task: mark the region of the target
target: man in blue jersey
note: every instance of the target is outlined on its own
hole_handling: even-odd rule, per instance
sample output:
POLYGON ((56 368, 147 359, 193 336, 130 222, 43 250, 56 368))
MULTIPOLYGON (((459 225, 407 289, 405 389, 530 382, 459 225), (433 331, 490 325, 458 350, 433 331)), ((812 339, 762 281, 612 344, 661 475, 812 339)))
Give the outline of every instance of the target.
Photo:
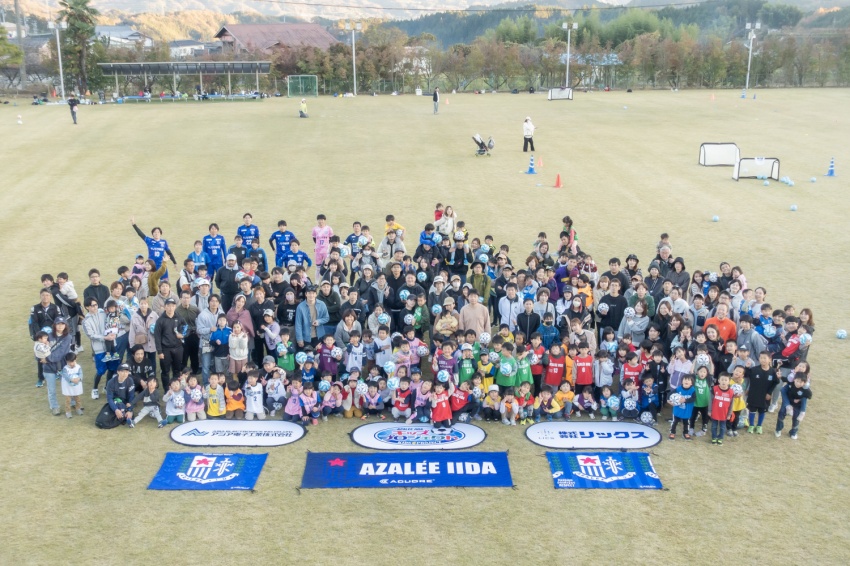
POLYGON ((283 262, 284 260, 284 265, 289 266, 290 261, 294 261, 297 266, 303 267, 306 269, 312 266, 312 261, 307 253, 300 251, 300 241, 294 238, 290 243, 290 251, 284 255, 283 262))
POLYGON ((227 246, 224 237, 219 234, 219 226, 215 223, 209 224, 209 235, 205 236, 202 241, 203 245, 203 251, 207 253, 211 259, 208 269, 208 274, 213 280, 217 270, 224 266, 226 254, 225 252, 227 246))
MULTIPOLYGON (((350 261, 352 261, 361 251, 359 240, 362 235, 362 223, 356 220, 353 224, 353 233, 348 236, 343 243, 350 247, 350 261)), ((355 277, 355 271, 353 267, 350 270, 350 283, 353 284, 355 277)))
MULTIPOLYGON (((159 269, 165 256, 168 255, 172 262, 176 264, 176 260, 168 245, 167 241, 162 238, 162 230, 158 227, 154 227, 151 232, 152 237, 146 236, 142 230, 136 225, 134 217, 131 217, 131 223, 134 229, 139 236, 146 244, 148 251, 148 258, 154 261, 157 269, 159 269)), ((167 269, 161 279, 165 279, 169 278, 167 269)))
POLYGON ((284 257, 290 250, 290 243, 295 239, 295 235, 290 231, 287 230, 287 224, 285 220, 278 221, 278 230, 272 234, 268 241, 271 247, 275 252, 275 265, 281 268, 284 264, 284 257))
POLYGON ((259 239, 260 235, 259 228, 255 225, 251 223, 253 219, 251 213, 245 213, 243 216, 243 225, 237 229, 237 234, 241 236, 245 247, 250 249, 252 240, 259 239))

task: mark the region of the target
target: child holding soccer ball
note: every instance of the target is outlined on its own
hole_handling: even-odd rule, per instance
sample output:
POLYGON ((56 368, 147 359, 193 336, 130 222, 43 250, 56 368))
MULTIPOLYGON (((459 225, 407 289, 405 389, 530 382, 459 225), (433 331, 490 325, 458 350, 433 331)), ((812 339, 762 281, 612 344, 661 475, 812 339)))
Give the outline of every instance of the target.
POLYGON ((187 399, 185 407, 185 412, 189 422, 193 422, 196 420, 205 420, 206 418, 203 387, 199 384, 196 376, 190 376, 187 378, 184 390, 187 399))

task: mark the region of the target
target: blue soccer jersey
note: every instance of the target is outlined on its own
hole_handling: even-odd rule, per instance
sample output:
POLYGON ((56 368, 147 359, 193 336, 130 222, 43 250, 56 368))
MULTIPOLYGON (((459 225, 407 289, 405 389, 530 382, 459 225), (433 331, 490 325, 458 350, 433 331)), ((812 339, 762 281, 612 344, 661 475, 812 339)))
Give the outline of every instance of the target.
POLYGON ((252 241, 256 239, 259 239, 260 235, 259 229, 257 226, 252 224, 246 227, 243 223, 237 230, 237 234, 243 238, 243 244, 246 248, 250 248, 252 241))

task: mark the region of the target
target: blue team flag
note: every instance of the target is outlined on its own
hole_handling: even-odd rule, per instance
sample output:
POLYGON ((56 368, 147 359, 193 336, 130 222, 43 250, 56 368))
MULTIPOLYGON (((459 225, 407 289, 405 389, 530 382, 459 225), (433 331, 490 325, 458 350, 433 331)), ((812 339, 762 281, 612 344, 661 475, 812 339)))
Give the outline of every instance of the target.
POLYGON ((662 484, 647 453, 625 452, 581 453, 547 452, 555 489, 662 489, 662 484))
POLYGON ((147 489, 154 490, 253 490, 268 454, 226 454, 182 453, 166 452, 165 461, 147 489))

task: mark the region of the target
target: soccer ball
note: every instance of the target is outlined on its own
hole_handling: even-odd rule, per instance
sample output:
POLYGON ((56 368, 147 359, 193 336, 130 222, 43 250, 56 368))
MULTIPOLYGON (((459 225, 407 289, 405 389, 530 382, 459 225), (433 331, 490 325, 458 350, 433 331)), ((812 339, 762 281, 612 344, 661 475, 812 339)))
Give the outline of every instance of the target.
POLYGON ((277 344, 276 348, 276 352, 280 355, 284 354, 286 350, 286 346, 281 342, 277 344))
POLYGON ((791 211, 797 211, 798 208, 797 205, 791 205, 790 208, 791 211))
POLYGON ((331 387, 331 383, 328 381, 324 381, 324 380, 319 382, 318 387, 319 391, 324 393, 325 392, 329 391, 331 387))
POLYGON ((350 252, 348 248, 344 246, 339 248, 339 252, 340 258, 345 258, 349 256, 350 252))
POLYGON ((500 365, 500 371, 503 375, 508 376, 512 375, 514 373, 514 369, 513 365, 509 362, 505 362, 500 365))
POLYGON ((299 364, 304 364, 307 360, 307 354, 304 352, 298 352, 295 356, 295 361, 299 364))
POLYGON ((441 306, 437 304, 435 304, 431 309, 432 314, 436 316, 437 315, 441 314, 442 310, 441 306))
POLYGON ((499 361, 500 357, 498 353, 494 352, 490 352, 488 355, 488 359, 491 363, 495 363, 499 361))
POLYGON ((731 385, 731 389, 733 393, 736 397, 742 395, 744 391, 742 386, 736 383, 731 385))
POLYGON ((419 357, 423 357, 428 355, 429 354, 429 350, 427 346, 419 346, 416 352, 419 357))
POLYGON ((185 399, 183 395, 179 394, 180 395, 174 395, 172 398, 173 403, 174 407, 178 409, 182 409, 184 407, 185 403, 185 399))
POLYGON ((673 393, 669 395, 668 399, 668 403, 673 406, 678 406, 682 404, 682 402, 683 398, 681 394, 675 393, 673 393))
POLYGON ((648 425, 654 423, 654 418, 651 412, 647 411, 645 411, 641 413, 640 418, 641 422, 648 425))
POLYGON ((389 323, 390 321, 390 316, 385 313, 381 313, 383 314, 378 315, 377 320, 379 324, 385 325, 389 323))
POLYGON ((764 332, 764 336, 767 338, 771 338, 775 337, 777 330, 775 326, 771 325, 766 325, 763 330, 764 332))
POLYGON ((619 409, 620 403, 620 398, 612 395, 612 396, 607 399, 607 404, 608 408, 615 411, 619 409))
MULTIPOLYGON (((52 332, 52 328, 50 326, 46 326, 41 328, 41 331, 46 333, 49 334, 52 332)), ((153 330, 151 330, 151 333, 153 333, 153 330)))
POLYGON ((331 356, 335 358, 341 357, 343 353, 342 349, 338 347, 333 347, 331 350, 331 356))
POLYGON ((719 222, 719 216, 715 215, 712 219, 713 222, 719 222))
POLYGON ((410 295, 409 291, 405 289, 404 289, 399 292, 399 298, 403 301, 407 300, 407 299, 410 295))
POLYGON ((400 379, 396 377, 392 377, 387 380, 387 385, 388 389, 392 391, 398 389, 400 383, 400 379))
POLYGON ((491 335, 486 332, 482 332, 479 338, 480 343, 484 345, 488 345, 491 341, 491 335))
POLYGON ((417 280, 421 282, 425 282, 427 279, 427 273, 422 271, 417 273, 417 280))
POLYGON ((461 413, 463 414, 459 415, 458 420, 459 422, 464 423, 468 421, 469 419, 469 414, 467 413, 461 413))
POLYGON ((192 389, 190 395, 192 401, 196 403, 200 402, 202 398, 203 394, 201 389, 192 389))
POLYGON ((536 354, 532 354, 530 357, 530 364, 533 365, 537 365, 540 363, 540 359, 539 358, 536 354))
POLYGON ((606 303, 600 303, 597 309, 599 313, 600 314, 604 316, 605 314, 606 316, 609 311, 610 306, 606 303))
POLYGON ((368 238, 365 236, 360 236, 357 241, 358 244, 361 248, 366 246, 369 242, 368 238))
POLYGON ((393 342, 397 339, 396 338, 402 339, 404 337, 398 332, 393 332, 390 337, 393 342))
POLYGON ((409 314, 404 317, 404 321, 406 325, 413 325, 415 321, 415 317, 411 314, 409 314))
POLYGON ((839 339, 843 339, 842 340, 847 338, 847 331, 843 329, 839 329, 836 333, 836 337, 839 339))
POLYGON ((273 403, 273 409, 276 411, 280 410, 283 408, 283 404, 281 403, 273 403))
POLYGON ((35 357, 40 360, 48 358, 51 352, 49 345, 40 342, 36 342, 34 349, 35 357))
POLYGON ((696 361, 696 365, 701 366, 708 366, 710 363, 710 357, 706 354, 699 354, 698 356, 697 354, 695 361, 696 361))
POLYGON ((623 405, 626 410, 632 410, 636 409, 637 405, 637 402, 633 399, 631 398, 624 400, 623 405))
POLYGON ((478 256, 478 261, 486 264, 489 260, 489 258, 487 254, 486 254, 483 253, 478 256))
POLYGON ((712 283, 717 282, 718 276, 716 272, 710 272, 708 278, 710 283, 711 282, 712 283))
POLYGON ((438 233, 434 233, 432 239, 435 245, 441 243, 443 239, 442 235, 438 233))
POLYGON ((356 387, 356 392, 362 395, 366 394, 368 391, 368 385, 363 381, 359 381, 356 387))
POLYGON ((384 362, 383 367, 384 371, 389 375, 393 373, 396 369, 396 365, 393 361, 389 361, 385 363, 384 362))
POLYGON ((459 230, 454 233, 454 240, 458 241, 462 241, 466 238, 464 232, 459 230))
POLYGON ((483 254, 487 254, 489 253, 491 249, 489 245, 487 244, 482 244, 480 247, 481 252, 485 253, 483 254))
POLYGON ((439 382, 444 383, 448 382, 450 375, 448 371, 444 370, 440 370, 437 374, 437 378, 439 382))
POLYGON ((395 231, 397 236, 399 237, 403 236, 404 232, 404 230, 400 229, 398 229, 395 231))
POLYGON ((627 307, 624 312, 624 316, 627 318, 632 318, 636 316, 636 312, 634 308, 630 307, 627 307))
POLYGON ((805 333, 800 336, 800 345, 802 346, 806 346, 812 343, 812 337, 809 333, 805 333))

